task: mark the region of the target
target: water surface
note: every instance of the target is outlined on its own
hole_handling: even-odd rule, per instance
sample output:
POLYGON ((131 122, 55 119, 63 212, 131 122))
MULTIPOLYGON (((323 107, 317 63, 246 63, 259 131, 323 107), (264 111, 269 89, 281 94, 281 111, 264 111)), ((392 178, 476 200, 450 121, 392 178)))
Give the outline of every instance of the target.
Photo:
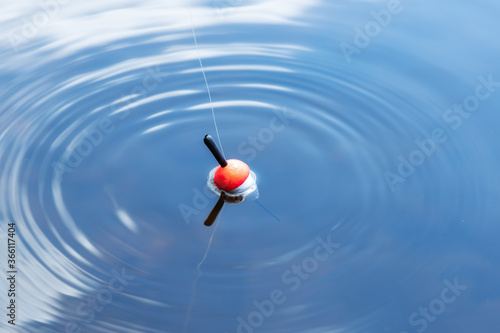
MULTIPOLYGON (((8 221, 16 222, 18 274, 17 321, 14 329, 4 317, 0 325, 5 332, 182 332, 189 312, 186 332, 320 332, 497 332, 499 325, 499 177, 500 164, 497 126, 500 120, 498 19, 499 5, 493 1, 371 1, 192 1, 128 1, 46 2, 38 4, 27 1, 4 4, 0 19, 4 39, 0 43, 0 210, 2 245, 7 242, 8 221), (194 302, 189 310, 198 269, 214 229, 202 225, 218 198, 205 187, 208 173, 217 163, 201 141, 206 133, 216 136, 210 105, 193 40, 192 21, 210 89, 225 156, 245 161, 257 175, 260 198, 225 207, 197 282, 194 302)), ((2 292, 9 288, 3 279, 2 292)))

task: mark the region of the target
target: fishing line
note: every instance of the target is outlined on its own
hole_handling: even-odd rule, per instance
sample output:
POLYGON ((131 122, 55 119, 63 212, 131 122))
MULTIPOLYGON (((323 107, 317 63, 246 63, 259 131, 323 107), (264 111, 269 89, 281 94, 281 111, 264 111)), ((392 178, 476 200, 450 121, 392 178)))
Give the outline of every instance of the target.
POLYGON ((261 200, 256 199, 255 202, 256 203, 265 211, 271 216, 275 219, 280 222, 281 220, 274 214, 263 204, 259 201, 261 200))
POLYGON ((188 1, 189 12, 190 18, 191 28, 195 45, 196 50, 200 66, 204 79, 206 86, 210 104, 211 109, 214 123, 217 136, 220 148, 225 159, 225 155, 222 146, 218 128, 216 120, 215 115, 213 104, 209 87, 204 68, 202 62, 198 46, 195 30, 192 17, 191 8, 191 1, 188 1))
POLYGON ((192 308, 194 304, 196 296, 196 292, 197 282, 200 277, 202 273, 201 271, 201 267, 208 255, 208 253, 211 247, 212 241, 214 237, 215 233, 224 209, 224 207, 222 207, 221 213, 216 221, 214 229, 208 243, 208 245, 204 255, 202 259, 197 266, 197 275, 194 281, 193 282, 193 291, 191 297, 191 301, 188 310, 185 323, 184 322, 183 332, 186 332, 190 320, 192 308))

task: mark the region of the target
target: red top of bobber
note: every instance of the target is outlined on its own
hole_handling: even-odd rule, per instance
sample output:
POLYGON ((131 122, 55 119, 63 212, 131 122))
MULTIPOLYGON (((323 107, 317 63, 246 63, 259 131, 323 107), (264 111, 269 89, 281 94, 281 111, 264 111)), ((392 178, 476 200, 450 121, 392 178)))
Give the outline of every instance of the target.
POLYGON ((215 171, 214 180, 215 185, 222 191, 231 191, 235 189, 244 183, 248 177, 250 173, 250 169, 247 164, 239 160, 233 159, 229 159, 226 166, 224 167, 219 166, 215 171))

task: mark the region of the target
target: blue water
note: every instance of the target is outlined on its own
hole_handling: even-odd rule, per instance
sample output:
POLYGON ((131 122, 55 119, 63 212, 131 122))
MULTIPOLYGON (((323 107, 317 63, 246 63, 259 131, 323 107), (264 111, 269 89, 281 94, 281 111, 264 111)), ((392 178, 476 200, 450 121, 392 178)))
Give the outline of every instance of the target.
POLYGON ((500 45, 498 41, 500 4, 496 1, 340 1, 222 0, 191 2, 181 1, 46 1, 4 2, 0 14, 0 194, 1 268, 7 274, 8 222, 16 223, 16 297, 7 297, 8 279, 1 279, 1 332, 214 332, 333 333, 498 332, 500 326, 499 203, 500 45), (218 164, 201 141, 206 133, 216 136, 210 105, 193 39, 191 21, 195 28, 225 155, 245 161, 257 175, 260 198, 225 207, 215 228, 202 225, 218 198, 205 187, 209 171, 218 164), (7 307, 11 298, 16 301, 16 325, 8 324, 7 307))

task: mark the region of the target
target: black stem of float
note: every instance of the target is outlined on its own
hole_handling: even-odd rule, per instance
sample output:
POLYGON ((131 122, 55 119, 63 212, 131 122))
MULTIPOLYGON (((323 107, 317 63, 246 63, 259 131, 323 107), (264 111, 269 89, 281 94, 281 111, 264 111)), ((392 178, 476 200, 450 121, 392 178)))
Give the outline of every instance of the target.
POLYGON ((218 162, 221 166, 222 167, 223 167, 227 166, 227 162, 219 148, 213 138, 208 134, 204 137, 204 142, 218 162))

